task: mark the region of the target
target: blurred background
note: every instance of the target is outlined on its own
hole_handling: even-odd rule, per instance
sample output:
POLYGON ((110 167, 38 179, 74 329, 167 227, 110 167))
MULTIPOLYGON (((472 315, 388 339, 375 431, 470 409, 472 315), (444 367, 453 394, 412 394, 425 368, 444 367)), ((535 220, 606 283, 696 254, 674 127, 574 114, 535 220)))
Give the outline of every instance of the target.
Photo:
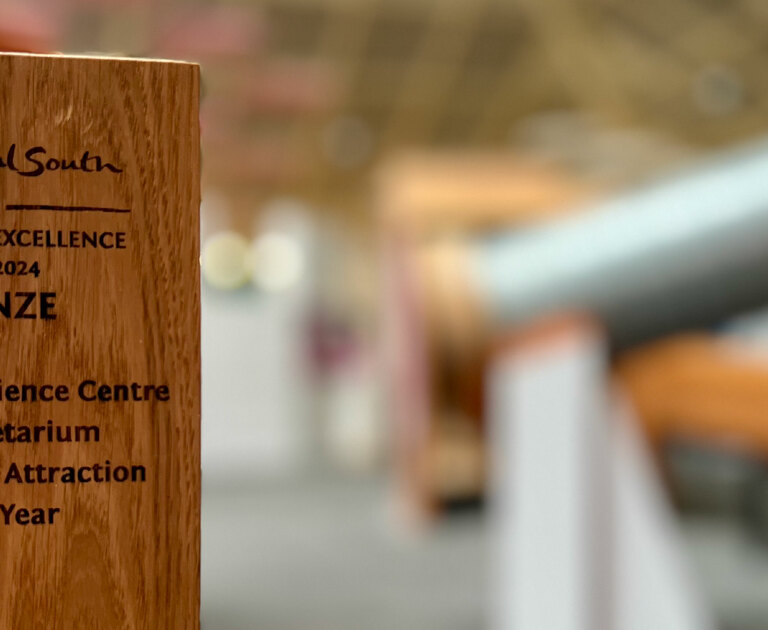
POLYGON ((203 494, 203 630, 417 630, 768 629, 768 139, 768 5, 762 0, 70 0, 0 0, 0 50, 185 58, 202 64, 203 494))

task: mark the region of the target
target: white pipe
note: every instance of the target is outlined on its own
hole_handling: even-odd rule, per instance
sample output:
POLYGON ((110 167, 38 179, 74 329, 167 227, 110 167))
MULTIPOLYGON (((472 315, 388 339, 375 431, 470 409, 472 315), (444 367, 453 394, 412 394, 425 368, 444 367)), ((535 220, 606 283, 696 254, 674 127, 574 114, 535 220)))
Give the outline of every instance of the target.
POLYGON ((494 322, 505 325, 524 323, 549 312, 561 310, 584 310, 600 315, 615 338, 633 340, 673 329, 707 324, 738 311, 768 302, 768 145, 753 147, 625 196, 603 203, 590 212, 580 213, 555 224, 475 242, 470 249, 470 270, 474 286, 479 289, 494 322))

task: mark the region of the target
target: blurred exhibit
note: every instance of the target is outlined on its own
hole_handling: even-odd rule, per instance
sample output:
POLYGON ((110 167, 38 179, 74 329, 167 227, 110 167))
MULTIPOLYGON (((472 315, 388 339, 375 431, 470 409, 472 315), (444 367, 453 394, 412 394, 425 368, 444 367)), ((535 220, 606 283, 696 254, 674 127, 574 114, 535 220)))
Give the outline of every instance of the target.
POLYGON ((752 0, 0 0, 0 50, 157 57, 197 61, 202 67, 203 532, 202 625, 212 630, 768 630, 768 75, 768 2, 752 0))

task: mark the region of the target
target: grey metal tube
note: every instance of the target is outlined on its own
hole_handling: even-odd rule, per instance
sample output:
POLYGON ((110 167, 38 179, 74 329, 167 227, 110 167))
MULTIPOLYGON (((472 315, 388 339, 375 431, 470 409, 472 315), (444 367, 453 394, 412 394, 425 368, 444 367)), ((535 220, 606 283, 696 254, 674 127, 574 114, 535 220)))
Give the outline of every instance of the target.
POLYGON ((494 321, 501 325, 516 325, 553 311, 578 309, 595 313, 605 322, 613 339, 621 345, 680 329, 709 325, 740 311, 768 303, 768 144, 760 144, 619 198, 601 203, 596 209, 544 227, 475 242, 470 249, 470 271, 474 287, 479 290, 494 321))

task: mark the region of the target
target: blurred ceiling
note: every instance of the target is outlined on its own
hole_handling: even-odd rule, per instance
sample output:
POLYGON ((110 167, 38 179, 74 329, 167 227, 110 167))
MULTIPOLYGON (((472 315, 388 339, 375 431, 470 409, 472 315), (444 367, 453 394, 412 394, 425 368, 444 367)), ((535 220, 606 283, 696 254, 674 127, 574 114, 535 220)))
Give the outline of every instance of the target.
POLYGON ((326 141, 325 179, 338 182, 339 174, 371 163, 375 157, 404 146, 509 147, 517 123, 530 115, 553 110, 573 110, 591 113, 609 125, 655 130, 693 146, 718 146, 761 134, 768 128, 768 86, 763 75, 768 55, 768 4, 761 0, 498 0, 268 0, 258 3, 271 30, 270 49, 277 56, 323 60, 333 69, 343 93, 335 110, 301 135, 326 141), (328 133, 340 152, 353 152, 359 143, 371 143, 371 155, 350 164, 328 164, 328 133), (355 123, 329 129, 326 122, 336 116, 355 123))
POLYGON ((522 0, 516 1, 446 0, 275 0, 260 2, 273 32, 271 47, 276 54, 324 59, 339 72, 348 91, 340 110, 369 122, 376 130, 380 148, 407 144, 504 144, 515 121, 526 114, 552 108, 584 108, 620 122, 655 126, 694 143, 718 143, 764 131, 768 107, 764 71, 768 48, 768 5, 761 0, 522 0))
MULTIPOLYGON (((718 146, 761 134, 768 128, 768 88, 764 76, 768 52, 768 4, 763 0, 393 0, 221 0, 217 2, 151 2, 147 0, 80 0, 65 4, 50 0, 46 3, 62 25, 61 47, 68 50, 118 50, 122 52, 198 59, 203 63, 206 94, 203 117, 207 182, 213 186, 251 191, 258 183, 260 194, 287 191, 320 199, 344 199, 364 183, 363 175, 382 157, 404 147, 498 148, 511 146, 520 120, 547 111, 584 111, 610 126, 651 129, 693 146, 718 146)), ((20 0, 3 0, 5 5, 29 6, 20 0)))

